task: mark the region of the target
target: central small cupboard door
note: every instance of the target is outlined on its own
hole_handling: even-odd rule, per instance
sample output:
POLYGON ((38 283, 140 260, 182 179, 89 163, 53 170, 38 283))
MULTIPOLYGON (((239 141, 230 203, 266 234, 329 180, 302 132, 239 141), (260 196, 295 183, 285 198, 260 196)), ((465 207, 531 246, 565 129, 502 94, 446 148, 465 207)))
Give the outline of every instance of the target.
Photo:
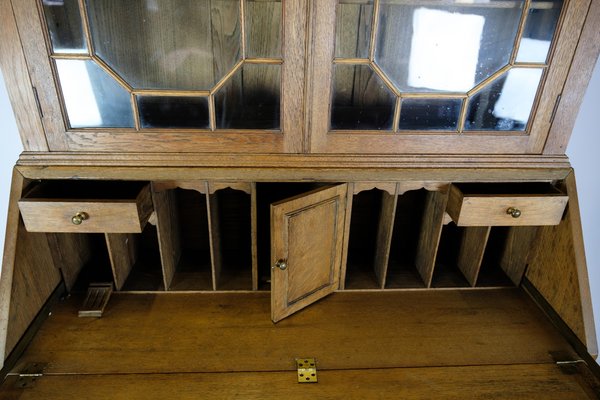
POLYGON ((271 260, 272 264, 271 280, 272 284, 271 295, 272 321, 276 322, 328 295, 338 288, 341 267, 347 192, 347 183, 318 190, 276 203, 271 205, 271 260))

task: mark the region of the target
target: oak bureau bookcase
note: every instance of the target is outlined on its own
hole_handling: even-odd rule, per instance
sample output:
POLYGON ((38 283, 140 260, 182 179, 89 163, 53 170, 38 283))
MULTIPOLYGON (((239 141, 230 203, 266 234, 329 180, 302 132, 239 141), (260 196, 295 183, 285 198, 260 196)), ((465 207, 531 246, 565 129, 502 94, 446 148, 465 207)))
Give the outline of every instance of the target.
POLYGON ((68 393, 92 398, 143 397, 268 398, 347 395, 350 388, 360 399, 381 395, 403 398, 584 398, 598 396, 597 348, 574 173, 564 152, 588 81, 600 51, 600 0, 0 0, 0 62, 25 150, 14 169, 0 285, 0 349, 5 393, 22 398, 60 398, 68 393), (319 385, 295 385, 296 358, 299 381, 317 379, 303 367, 303 357, 316 357, 319 385))

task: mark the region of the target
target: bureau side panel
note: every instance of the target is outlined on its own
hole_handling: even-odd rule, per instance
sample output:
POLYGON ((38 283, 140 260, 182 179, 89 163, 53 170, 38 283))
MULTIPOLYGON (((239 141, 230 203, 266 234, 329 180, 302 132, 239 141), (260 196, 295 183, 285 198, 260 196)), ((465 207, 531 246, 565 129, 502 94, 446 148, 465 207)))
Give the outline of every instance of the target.
POLYGON ((590 354, 595 356, 598 352, 588 276, 575 180, 575 176, 572 172, 566 180, 566 188, 569 195, 569 203, 565 216, 559 225, 541 227, 538 238, 538 244, 533 250, 526 275, 527 278, 559 315, 569 327, 586 346, 590 354))
POLYGON ((0 286, 0 365, 8 356, 59 283, 61 279, 60 271, 54 265, 46 234, 41 233, 33 234, 26 231, 19 216, 17 202, 21 195, 23 184, 23 178, 16 170, 13 174, 13 184, 10 198, 5 245, 0 286))

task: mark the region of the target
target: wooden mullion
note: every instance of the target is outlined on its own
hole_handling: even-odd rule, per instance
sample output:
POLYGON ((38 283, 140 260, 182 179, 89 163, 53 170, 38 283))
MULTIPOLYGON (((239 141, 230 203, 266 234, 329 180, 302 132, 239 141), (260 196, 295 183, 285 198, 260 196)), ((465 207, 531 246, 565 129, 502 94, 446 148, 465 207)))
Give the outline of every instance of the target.
POLYGON ((107 64, 101 59, 95 56, 92 56, 92 60, 102 69, 109 75, 122 87, 130 93, 133 91, 133 88, 119 75, 107 64))
POLYGON ((519 50, 522 38, 523 33, 526 25, 529 12, 531 4, 531 0, 525 0, 525 4, 523 6, 521 18, 518 29, 513 46, 513 50, 510 59, 509 64, 513 65, 515 63, 519 50))
POLYGON ((244 64, 244 60, 239 60, 235 65, 226 75, 222 77, 210 91, 210 94, 213 95, 219 91, 227 82, 232 76, 234 76, 243 65, 244 64))
POLYGON ((89 18, 85 4, 85 0, 78 0, 79 9, 82 23, 83 30, 87 45, 88 49, 88 54, 93 55, 95 54, 95 51, 92 38, 90 25, 89 18))
POLYGON ((245 4, 246 0, 240 0, 240 35, 241 47, 240 45, 241 53, 241 59, 245 61, 247 54, 247 49, 246 26, 246 21, 245 8, 246 10, 245 4))
POLYGON ((369 55, 369 61, 374 63, 376 45, 377 33, 379 26, 379 16, 380 0, 374 0, 373 7, 373 12, 371 32, 370 40, 369 55))
POLYGON ((489 84, 496 80, 498 78, 503 74, 511 69, 511 65, 507 65, 505 66, 494 73, 474 87, 474 88, 467 92, 467 96, 470 97, 474 95, 483 89, 489 84))
POLYGON ((133 89, 132 94, 139 96, 151 96, 174 97, 207 97, 210 95, 210 91, 200 90, 171 90, 137 89, 133 89))

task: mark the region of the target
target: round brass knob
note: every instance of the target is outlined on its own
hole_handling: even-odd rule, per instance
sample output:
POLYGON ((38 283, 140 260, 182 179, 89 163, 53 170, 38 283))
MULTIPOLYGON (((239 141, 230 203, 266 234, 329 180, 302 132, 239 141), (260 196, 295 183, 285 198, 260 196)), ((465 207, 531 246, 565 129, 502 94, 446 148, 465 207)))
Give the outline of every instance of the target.
POLYGON ((83 212, 78 212, 78 213, 74 215, 71 219, 72 223, 76 225, 78 225, 82 224, 83 221, 88 219, 89 217, 89 215, 87 213, 83 212))
POLYGON ((516 208, 512 207, 509 207, 506 212, 514 218, 519 218, 521 215, 522 214, 520 210, 516 208))
POLYGON ((284 270, 286 270, 288 266, 287 264, 287 260, 283 259, 279 259, 273 267, 272 267, 273 269, 278 268, 283 271, 284 270))

